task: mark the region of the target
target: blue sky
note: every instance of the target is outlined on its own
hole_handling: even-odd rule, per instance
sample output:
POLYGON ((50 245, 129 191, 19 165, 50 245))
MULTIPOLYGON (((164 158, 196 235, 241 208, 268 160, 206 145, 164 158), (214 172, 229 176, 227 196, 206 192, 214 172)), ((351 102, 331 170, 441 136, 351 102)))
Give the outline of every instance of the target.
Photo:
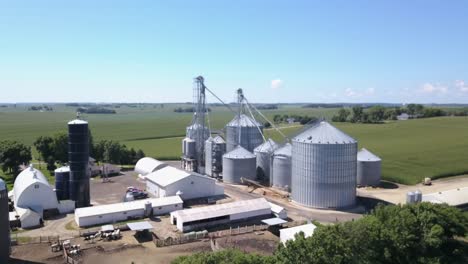
POLYGON ((273 0, 229 1, 175 1, 87 1, 8 1, 0 0, 0 102, 60 102, 73 101, 106 102, 172 102, 191 101, 192 78, 201 74, 205 77, 207 86, 224 99, 230 101, 235 99, 235 89, 242 87, 250 101, 261 102, 375 102, 468 103, 468 1, 277 1, 273 0))

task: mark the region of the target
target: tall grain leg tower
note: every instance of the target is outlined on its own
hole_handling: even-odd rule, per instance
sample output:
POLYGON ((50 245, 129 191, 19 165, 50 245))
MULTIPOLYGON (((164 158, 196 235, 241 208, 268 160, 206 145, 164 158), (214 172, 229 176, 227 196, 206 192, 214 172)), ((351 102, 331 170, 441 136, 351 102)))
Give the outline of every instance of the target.
POLYGON ((194 114, 191 123, 186 130, 186 137, 182 142, 182 148, 183 152, 182 159, 182 165, 185 170, 193 171, 201 173, 204 173, 204 148, 206 139, 210 136, 210 132, 206 125, 206 116, 207 112, 206 103, 206 89, 203 76, 199 76, 194 78, 193 95, 193 102, 194 114))

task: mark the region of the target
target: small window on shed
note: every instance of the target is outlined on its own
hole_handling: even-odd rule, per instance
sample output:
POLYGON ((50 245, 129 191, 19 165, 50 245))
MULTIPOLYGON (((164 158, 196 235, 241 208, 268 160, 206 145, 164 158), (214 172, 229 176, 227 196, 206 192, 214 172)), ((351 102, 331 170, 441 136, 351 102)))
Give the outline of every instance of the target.
POLYGON ((126 213, 128 212, 123 212, 124 215, 128 214, 126 213))
POLYGON ((35 184, 34 187, 36 189, 40 188, 39 187, 39 184, 35 184))
POLYGON ((178 207, 177 203, 175 206, 176 207, 178 207))
POLYGON ((102 216, 99 216, 99 218, 102 218, 102 216))
POLYGON ((158 207, 159 210, 163 209, 161 208, 163 207, 158 207))
POLYGON ((194 181, 191 181, 191 184, 194 184, 194 181))

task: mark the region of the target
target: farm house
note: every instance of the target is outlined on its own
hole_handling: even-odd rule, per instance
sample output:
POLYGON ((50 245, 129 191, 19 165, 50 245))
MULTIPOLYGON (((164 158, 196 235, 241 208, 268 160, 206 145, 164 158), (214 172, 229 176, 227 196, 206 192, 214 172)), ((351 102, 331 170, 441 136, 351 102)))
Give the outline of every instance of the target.
POLYGON ((171 213, 171 223, 177 226, 177 229, 183 232, 204 229, 211 226, 250 219, 260 217, 267 218, 272 215, 271 206, 267 200, 263 198, 257 198, 259 199, 246 200, 195 208, 176 211, 171 213))
POLYGON ((167 166, 150 174, 146 175, 146 182, 147 186, 146 188, 148 192, 156 197, 161 197, 179 195, 184 200, 223 195, 224 193, 224 188, 220 185, 217 184, 215 179, 193 172, 189 172, 179 169, 173 167, 167 166))
POLYGON ((129 202, 119 203, 81 208, 76 209, 75 214, 75 221, 79 227, 119 222, 120 221, 125 221, 131 219, 136 219, 156 215, 163 215, 183 208, 183 202, 179 196, 171 196, 169 197, 140 200, 129 202))
POLYGON ((167 166, 167 164, 150 157, 145 157, 137 161, 134 171, 143 176, 165 167, 167 166))

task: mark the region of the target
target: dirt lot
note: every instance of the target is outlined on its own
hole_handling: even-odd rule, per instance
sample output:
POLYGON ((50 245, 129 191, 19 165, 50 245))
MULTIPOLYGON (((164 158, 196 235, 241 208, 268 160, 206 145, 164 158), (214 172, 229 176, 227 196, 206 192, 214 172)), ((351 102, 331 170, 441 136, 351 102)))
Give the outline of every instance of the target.
POLYGON ((108 178, 111 180, 108 182, 104 182, 99 178, 92 178, 90 186, 91 199, 91 203, 94 205, 115 203, 122 202, 126 192, 127 187, 132 186, 143 190, 146 188, 146 184, 135 176, 135 172, 129 171, 127 172, 123 172, 123 175, 115 176, 108 178))
MULTIPOLYGON (((150 241, 140 243, 132 231, 122 232, 123 238, 117 241, 98 241, 92 243, 81 238, 73 239, 71 244, 80 244, 83 250, 81 258, 87 263, 100 263, 104 264, 109 263, 169 263, 179 256, 192 254, 198 252, 208 252, 212 251, 210 241, 207 239, 197 242, 174 246, 158 248, 150 241)), ((248 252, 254 252, 262 254, 272 254, 278 243, 278 238, 269 232, 259 232, 217 239, 217 243, 220 248, 236 248, 248 252)), ((63 263, 61 252, 57 253, 51 252, 48 244, 31 244, 25 245, 13 246, 12 263, 51 263, 49 264, 63 263)))

